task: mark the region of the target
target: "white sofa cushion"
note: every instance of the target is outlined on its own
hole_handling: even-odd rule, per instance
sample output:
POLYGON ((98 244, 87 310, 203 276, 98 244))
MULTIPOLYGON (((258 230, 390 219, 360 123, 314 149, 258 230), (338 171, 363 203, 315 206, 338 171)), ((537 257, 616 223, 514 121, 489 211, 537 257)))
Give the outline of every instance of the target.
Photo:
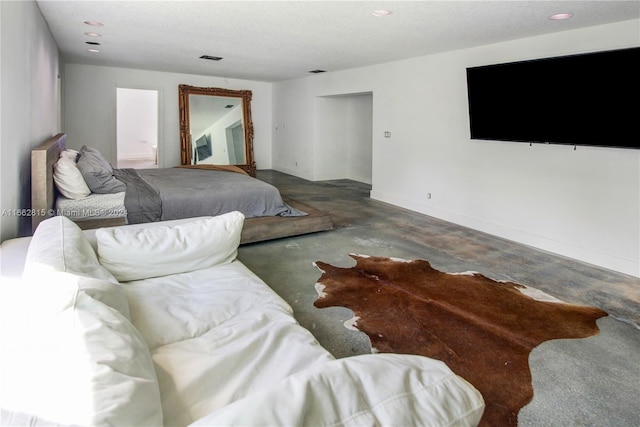
POLYGON ((196 426, 232 425, 239 426, 293 425, 324 426, 370 426, 377 425, 400 426, 418 425, 431 426, 477 426, 484 411, 484 402, 480 393, 466 381, 452 372, 443 362, 421 356, 393 354, 373 354, 340 359, 304 370, 275 383, 269 388, 249 395, 205 416, 191 425, 196 426))
MULTIPOLYGON (((160 347, 150 352, 156 367, 161 394, 165 425, 186 425, 237 400, 269 387, 291 374, 327 364, 334 359, 316 340, 310 332, 299 325, 292 316, 276 307, 262 307, 261 309, 251 310, 237 316, 198 337, 160 347)), ((306 425, 311 426, 315 424, 276 423, 263 422, 262 426, 306 425)), ((243 410, 252 412, 255 408, 249 404, 243 410)), ((243 424, 223 424, 214 425, 243 426, 243 424)))
POLYGON ((166 345, 197 337, 247 312, 254 311, 262 312, 268 307, 274 307, 291 317, 292 310, 288 304, 251 271, 239 261, 235 260, 231 263, 190 272, 123 283, 122 286, 129 304, 132 322, 140 332, 150 350, 166 345))
POLYGON ((35 231, 28 248, 23 276, 28 279, 45 280, 48 273, 57 271, 74 273, 80 275, 108 281, 117 284, 117 279, 105 268, 99 263, 95 252, 77 224, 63 216, 57 216, 41 222, 35 231))
POLYGON ((127 320, 131 320, 129 306, 126 296, 121 286, 104 280, 64 273, 53 273, 47 277, 54 279, 57 276, 61 276, 58 280, 68 280, 77 284, 78 290, 86 293, 93 298, 115 309, 123 315, 127 320), (69 276, 68 278, 61 277, 63 276, 69 276))
POLYGON ((99 229, 96 233, 99 260, 118 280, 123 282, 154 277, 164 276, 202 269, 231 262, 236 258, 244 220, 244 214, 236 211, 214 217, 200 217, 188 222, 172 225, 164 225, 160 223, 154 227, 118 227, 99 229))
POLYGON ((288 375, 333 360, 329 352, 322 348, 310 332, 299 325, 293 317, 291 307, 258 277, 239 261, 235 260, 231 263, 191 272, 124 283, 121 285, 129 301, 132 321, 147 343, 156 367, 163 405, 165 425, 186 425, 235 400, 270 386, 288 375))
POLYGON ((45 419, 50 425, 155 426, 163 424, 159 391, 155 371, 147 348, 137 330, 119 311, 93 298, 72 280, 52 285, 48 283, 24 283, 0 287, 0 314, 3 325, 12 325, 1 330, 0 381, 0 406, 10 414, 22 414, 17 419, 28 419, 35 424, 45 419))

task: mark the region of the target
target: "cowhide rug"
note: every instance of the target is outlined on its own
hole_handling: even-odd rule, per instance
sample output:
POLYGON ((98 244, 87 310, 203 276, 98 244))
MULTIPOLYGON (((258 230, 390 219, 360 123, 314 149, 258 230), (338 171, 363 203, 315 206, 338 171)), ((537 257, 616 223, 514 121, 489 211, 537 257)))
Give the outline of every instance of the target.
POLYGON ((424 260, 408 261, 404 260, 351 254, 357 265, 350 268, 338 268, 322 262, 313 263, 323 272, 316 286, 319 296, 314 305, 319 308, 341 305, 354 311, 355 326, 370 337, 373 351, 423 355, 444 361, 452 370, 475 386, 483 395, 487 406, 480 425, 491 426, 517 425, 518 411, 532 399, 533 393, 528 357, 532 349, 546 340, 565 338, 582 338, 598 334, 596 319, 608 315, 600 309, 567 304, 539 291, 514 283, 495 281, 477 273, 444 273, 433 268, 424 260))

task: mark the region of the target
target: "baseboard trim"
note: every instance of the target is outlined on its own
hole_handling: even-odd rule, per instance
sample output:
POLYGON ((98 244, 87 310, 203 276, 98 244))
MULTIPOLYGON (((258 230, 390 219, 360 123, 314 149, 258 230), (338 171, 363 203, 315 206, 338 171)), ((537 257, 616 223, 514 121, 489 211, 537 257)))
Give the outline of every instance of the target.
POLYGON ((154 161, 155 159, 153 155, 145 154, 126 154, 124 155, 118 155, 118 159, 121 160, 143 160, 154 161))
POLYGON ((299 170, 290 169, 285 167, 276 166, 272 166, 272 170, 294 176, 299 178, 304 179, 311 181, 313 181, 312 177, 309 176, 303 173, 299 170))
POLYGON ((604 268, 636 277, 640 277, 640 262, 601 252, 560 241, 544 236, 534 234, 493 223, 477 218, 407 200, 391 195, 371 190, 370 197, 377 200, 417 212, 463 226, 546 251, 604 268))

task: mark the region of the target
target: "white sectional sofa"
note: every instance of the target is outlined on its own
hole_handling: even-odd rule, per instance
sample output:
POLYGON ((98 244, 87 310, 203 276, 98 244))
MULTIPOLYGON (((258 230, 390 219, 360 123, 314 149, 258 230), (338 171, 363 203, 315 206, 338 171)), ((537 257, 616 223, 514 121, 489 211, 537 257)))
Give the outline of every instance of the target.
POLYGON ((374 354, 336 360, 318 344, 312 334, 297 323, 288 304, 236 259, 243 217, 236 212, 221 216, 83 231, 63 216, 42 221, 32 238, 11 239, 2 244, 1 346, 0 399, 3 425, 196 426, 259 426, 420 425, 424 426, 477 425, 485 406, 478 391, 438 361, 419 356, 374 354))

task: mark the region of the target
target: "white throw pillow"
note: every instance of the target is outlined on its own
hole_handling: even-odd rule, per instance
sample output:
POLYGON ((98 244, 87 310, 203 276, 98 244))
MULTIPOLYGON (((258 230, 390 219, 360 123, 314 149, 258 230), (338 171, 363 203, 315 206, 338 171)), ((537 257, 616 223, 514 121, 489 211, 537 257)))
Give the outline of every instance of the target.
POLYGON ((119 311, 93 298, 72 280, 56 287, 55 293, 48 284, 24 283, 22 287, 12 286, 0 286, 0 317, 3 323, 10 322, 12 328, 2 328, 0 338, 3 350, 0 355, 1 376, 0 406, 13 414, 27 414, 31 420, 47 420, 47 425, 156 426, 163 424, 159 389, 153 363, 148 350, 138 331, 119 311))
POLYGON ((108 281, 117 284, 117 279, 104 267, 100 265, 95 252, 77 224, 63 216, 58 216, 42 221, 38 226, 30 242, 26 257, 23 278, 46 280, 47 274, 58 271, 73 273, 84 276, 108 281))
POLYGON ((70 199, 81 199, 87 197, 91 192, 84 179, 80 171, 77 167, 75 161, 68 157, 60 157, 58 161, 54 164, 53 178, 57 188, 62 195, 70 199))
POLYGON ((118 280, 122 282, 181 273, 229 263, 236 258, 244 220, 244 214, 235 211, 215 217, 197 218, 189 222, 168 226, 158 222, 157 226, 142 228, 134 226, 128 226, 98 229, 96 233, 99 260, 118 280))

